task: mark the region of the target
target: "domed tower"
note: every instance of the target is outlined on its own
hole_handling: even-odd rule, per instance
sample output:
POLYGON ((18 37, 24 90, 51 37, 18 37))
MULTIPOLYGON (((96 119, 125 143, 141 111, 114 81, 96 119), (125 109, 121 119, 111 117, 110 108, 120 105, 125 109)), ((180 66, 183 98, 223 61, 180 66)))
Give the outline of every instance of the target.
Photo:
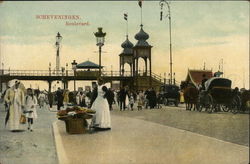
POLYGON ((143 73, 143 75, 150 76, 151 78, 151 50, 152 46, 147 43, 149 42, 145 41, 149 38, 149 35, 143 30, 143 26, 141 23, 141 28, 139 32, 135 35, 135 38, 137 41, 136 45, 133 48, 134 58, 133 62, 134 62, 133 74, 136 76, 140 75, 139 74, 138 66, 138 62, 139 58, 140 58, 144 59, 145 65, 145 69, 143 73), (148 68, 148 63, 149 65, 149 71, 148 68), (149 64, 148 62, 149 60, 149 64))
POLYGON ((126 39, 121 45, 121 46, 123 49, 122 53, 118 56, 120 56, 120 75, 123 76, 125 71, 124 68, 124 66, 126 63, 130 65, 130 74, 133 75, 133 45, 134 47, 133 43, 130 42, 128 38, 128 35, 126 35, 126 39))

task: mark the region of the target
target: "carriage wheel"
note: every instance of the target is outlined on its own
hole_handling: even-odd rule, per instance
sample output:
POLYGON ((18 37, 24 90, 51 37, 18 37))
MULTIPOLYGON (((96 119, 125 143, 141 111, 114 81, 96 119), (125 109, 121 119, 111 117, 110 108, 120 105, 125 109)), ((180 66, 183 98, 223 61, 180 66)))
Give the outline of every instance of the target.
POLYGON ((176 100, 175 102, 175 106, 178 107, 179 101, 180 100, 176 100))
POLYGON ((231 112, 234 114, 238 113, 239 109, 240 111, 241 101, 239 96, 235 96, 232 101, 231 106, 231 112))
POLYGON ((206 98, 206 110, 208 113, 212 113, 214 107, 213 100, 212 96, 209 94, 208 94, 206 98))
POLYGON ((228 112, 229 111, 229 107, 225 105, 221 105, 221 109, 225 112, 228 112))

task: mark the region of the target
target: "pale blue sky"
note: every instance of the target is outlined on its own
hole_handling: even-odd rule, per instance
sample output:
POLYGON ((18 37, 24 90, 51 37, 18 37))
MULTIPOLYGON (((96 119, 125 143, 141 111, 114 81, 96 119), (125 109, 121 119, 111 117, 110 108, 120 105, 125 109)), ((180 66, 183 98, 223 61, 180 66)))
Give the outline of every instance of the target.
MULTIPOLYGON (((136 1, 124 1, 120 2, 104 1, 96 1, 92 2, 88 1, 76 2, 65 1, 55 2, 14 2, 8 1, 0 3, 0 10, 1 22, 0 26, 1 56, 6 68, 10 67, 18 69, 47 69, 48 62, 55 63, 55 51, 54 46, 56 33, 59 31, 63 37, 62 44, 61 61, 62 65, 69 63, 74 59, 80 62, 89 59, 97 63, 98 59, 96 53, 95 38, 93 34, 99 26, 103 27, 103 31, 107 33, 105 45, 103 48, 107 53, 103 54, 103 63, 109 70, 111 62, 114 69, 118 70, 118 55, 122 50, 120 46, 125 39, 126 27, 126 23, 123 17, 123 13, 128 13, 129 27, 129 38, 135 45, 134 35, 139 31, 140 19, 140 9, 136 1), (42 14, 49 15, 80 15, 82 19, 76 22, 89 22, 90 26, 65 26, 66 20, 39 20, 34 17, 42 14), (25 65, 21 64, 24 60, 29 64, 25 65), (41 61, 41 63, 34 65, 32 63, 41 61)), ((223 58, 225 62, 225 72, 229 77, 236 81, 236 84, 242 86, 243 74, 245 74, 246 84, 249 74, 248 68, 249 26, 249 2, 245 1, 236 2, 230 1, 177 1, 171 3, 172 25, 172 34, 174 62, 174 71, 177 72, 177 78, 179 81, 185 79, 188 68, 194 68, 198 69, 202 67, 205 60, 208 68, 218 69, 219 60, 223 58), (236 68, 232 64, 238 63, 236 68)), ((144 29, 150 36, 148 42, 153 46, 152 53, 152 57, 153 71, 163 75, 164 72, 169 72, 169 38, 168 19, 159 20, 160 12, 159 1, 143 1, 143 19, 144 29)))

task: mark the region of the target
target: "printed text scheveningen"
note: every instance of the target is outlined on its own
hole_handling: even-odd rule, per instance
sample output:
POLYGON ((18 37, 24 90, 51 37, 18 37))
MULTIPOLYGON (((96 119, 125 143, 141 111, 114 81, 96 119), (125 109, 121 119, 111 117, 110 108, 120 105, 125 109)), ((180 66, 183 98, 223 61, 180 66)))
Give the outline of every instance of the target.
POLYGON ((82 18, 78 15, 36 15, 36 19, 66 19, 75 20, 80 19, 82 18))

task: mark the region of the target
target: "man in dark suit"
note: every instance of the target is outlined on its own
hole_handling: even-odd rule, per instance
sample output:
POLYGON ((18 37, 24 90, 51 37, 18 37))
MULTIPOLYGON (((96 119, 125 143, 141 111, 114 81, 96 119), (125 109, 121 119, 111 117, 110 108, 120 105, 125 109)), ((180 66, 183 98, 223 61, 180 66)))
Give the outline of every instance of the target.
POLYGON ((57 110, 60 110, 61 106, 63 106, 63 93, 59 87, 56 93, 57 101, 57 110))
POLYGON ((107 91, 106 96, 107 100, 109 104, 109 109, 112 110, 113 110, 112 105, 114 101, 114 93, 111 89, 110 87, 107 91))
POLYGON ((121 88, 120 92, 119 93, 120 108, 120 110, 121 112, 123 108, 124 111, 126 107, 125 101, 126 103, 126 98, 128 94, 127 89, 125 88, 121 88))
POLYGON ((90 107, 90 109, 92 105, 96 98, 98 93, 97 92, 97 84, 94 84, 93 82, 92 86, 93 90, 92 89, 91 96, 90 107))

